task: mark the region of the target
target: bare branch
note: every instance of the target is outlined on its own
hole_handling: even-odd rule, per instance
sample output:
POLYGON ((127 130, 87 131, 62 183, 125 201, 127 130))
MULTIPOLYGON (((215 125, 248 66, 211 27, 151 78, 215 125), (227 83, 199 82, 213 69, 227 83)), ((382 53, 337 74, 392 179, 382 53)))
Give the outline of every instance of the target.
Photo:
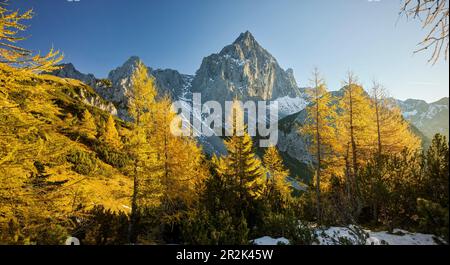
POLYGON ((417 44, 419 47, 413 52, 416 53, 432 48, 431 56, 428 61, 435 65, 442 55, 447 61, 449 48, 449 28, 448 21, 449 11, 448 0, 404 0, 400 10, 400 15, 403 15, 407 18, 419 19, 422 23, 422 29, 428 29, 428 32, 423 40, 417 44), (423 20, 422 17, 426 17, 423 20))

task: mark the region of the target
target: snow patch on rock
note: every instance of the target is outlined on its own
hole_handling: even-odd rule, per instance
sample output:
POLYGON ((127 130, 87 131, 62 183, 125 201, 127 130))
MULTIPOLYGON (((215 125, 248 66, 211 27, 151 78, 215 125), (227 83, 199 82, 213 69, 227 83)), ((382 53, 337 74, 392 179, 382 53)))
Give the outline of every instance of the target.
POLYGON ((280 97, 274 100, 278 102, 278 111, 279 117, 280 119, 289 115, 299 112, 305 108, 308 103, 305 99, 304 97, 295 97, 283 96, 285 97, 280 97))

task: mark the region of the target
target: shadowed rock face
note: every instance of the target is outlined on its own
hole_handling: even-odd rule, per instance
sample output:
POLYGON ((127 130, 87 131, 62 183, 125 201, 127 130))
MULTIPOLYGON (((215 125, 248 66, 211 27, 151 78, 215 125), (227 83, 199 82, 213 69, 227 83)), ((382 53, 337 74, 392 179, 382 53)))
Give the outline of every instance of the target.
POLYGON ((196 73, 195 77, 192 83, 192 88, 193 92, 201 92, 203 100, 231 100, 236 97, 242 100, 253 99, 268 100, 286 96, 296 97, 302 94, 296 83, 291 69, 284 71, 278 64, 276 60, 272 55, 259 45, 250 32, 247 31, 239 36, 234 43, 223 48, 220 53, 211 55, 203 59, 200 69, 196 73))
POLYGON ((280 151, 287 153, 291 157, 301 162, 308 163, 313 163, 313 158, 309 152, 309 142, 305 135, 299 134, 299 128, 305 124, 307 116, 307 112, 305 108, 303 110, 297 113, 291 115, 284 118, 279 121, 279 134, 277 146, 280 151))
MULTIPOLYGON (((190 89, 190 87, 193 76, 182 74, 175 70, 169 69, 158 69, 154 70, 148 66, 148 74, 154 78, 156 87, 160 96, 167 95, 174 99, 176 99, 183 94, 185 90, 190 89)), ((133 56, 128 59, 122 66, 118 67, 110 72, 108 78, 112 83, 112 87, 116 89, 111 94, 113 101, 122 101, 127 92, 131 86, 131 77, 136 69, 136 65, 140 62, 142 62, 139 57, 133 56)))
POLYGON ((59 77, 75 79, 81 81, 86 84, 92 87, 95 86, 96 80, 95 76, 92 74, 84 74, 80 72, 76 69, 72 63, 68 63, 66 64, 61 64, 59 69, 56 70, 50 73, 51 74, 59 77))
MULTIPOLYGON (((141 61, 139 57, 133 56, 128 59, 123 65, 113 70, 109 73, 108 78, 112 82, 112 87, 104 90, 100 92, 104 98, 113 102, 118 106, 119 117, 126 118, 127 114, 126 112, 128 103, 128 96, 127 96, 132 85, 131 78, 136 68, 137 64, 141 61)), ((175 101, 184 95, 186 91, 190 91, 191 83, 193 76, 181 74, 178 71, 170 69, 159 69, 153 70, 152 68, 148 68, 148 74, 154 78, 159 97, 166 95, 170 97, 175 101)))

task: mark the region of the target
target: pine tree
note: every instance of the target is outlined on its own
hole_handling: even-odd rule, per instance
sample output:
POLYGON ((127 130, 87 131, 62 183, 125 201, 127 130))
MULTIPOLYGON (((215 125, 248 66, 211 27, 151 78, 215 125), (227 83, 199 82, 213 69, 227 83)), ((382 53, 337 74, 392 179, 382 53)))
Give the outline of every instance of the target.
POLYGON ((116 128, 114 119, 113 118, 110 114, 106 123, 104 133, 102 136, 102 140, 104 141, 112 147, 117 148, 119 148, 121 145, 119 134, 116 128))
POLYGON ((227 150, 227 155, 224 157, 215 161, 217 173, 222 176, 229 198, 229 209, 233 209, 236 217, 240 217, 241 213, 246 217, 249 227, 253 226, 255 222, 254 218, 256 214, 256 205, 255 201, 261 197, 264 186, 265 176, 260 160, 255 155, 253 151, 253 143, 251 137, 245 132, 245 128, 241 128, 237 121, 243 117, 243 111, 235 100, 233 106, 233 110, 229 118, 232 125, 232 136, 225 141, 225 145, 227 150), (243 136, 238 136, 238 132, 243 132, 243 136))
POLYGON ((426 191, 430 199, 434 202, 438 203, 442 206, 448 208, 449 190, 449 146, 445 136, 440 134, 436 134, 432 140, 432 144, 427 151, 425 156, 426 162, 426 167, 425 171, 426 177, 426 191))
POLYGON ((95 120, 91 113, 86 109, 83 114, 81 128, 81 132, 89 138, 91 139, 95 139, 97 132, 97 126, 95 122, 95 120))

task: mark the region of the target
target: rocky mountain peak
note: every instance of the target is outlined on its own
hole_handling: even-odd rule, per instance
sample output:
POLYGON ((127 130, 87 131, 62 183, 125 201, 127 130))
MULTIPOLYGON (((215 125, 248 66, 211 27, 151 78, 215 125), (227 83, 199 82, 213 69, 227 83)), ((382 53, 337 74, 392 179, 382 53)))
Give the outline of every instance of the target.
POLYGON ((66 64, 62 64, 60 65, 61 69, 65 69, 63 70, 70 72, 76 72, 74 71, 78 72, 72 63, 64 63, 66 64))
MULTIPOLYGON (((128 102, 128 93, 132 86, 131 78, 136 68, 138 63, 143 63, 139 57, 135 56, 132 56, 120 66, 110 72, 108 78, 112 83, 112 87, 101 93, 103 97, 115 103, 118 107, 118 116, 126 119, 126 114, 128 102)), ((180 74, 178 71, 170 69, 153 69, 148 66, 148 74, 155 78, 155 83, 159 96, 167 95, 176 100, 190 91, 192 76, 180 74)))
POLYGON ((258 58, 261 59, 261 57, 265 61, 276 61, 275 58, 260 45, 249 31, 240 34, 238 38, 231 44, 226 46, 220 51, 219 55, 221 56, 230 57, 235 59, 244 60, 254 60, 258 58))
POLYGON ((138 63, 143 61, 138 57, 136 56, 131 56, 130 58, 125 61, 122 65, 109 72, 108 78, 112 81, 113 84, 117 83, 120 80, 131 77, 138 63))
POLYGON ((275 58, 259 44, 250 32, 248 31, 240 34, 238 38, 231 44, 225 47, 218 53, 204 58, 200 68, 197 72, 192 84, 193 91, 202 93, 203 100, 215 100, 213 99, 231 100, 236 97, 245 100, 249 99, 262 100, 269 100, 287 96, 293 97, 297 97, 302 95, 293 75, 293 70, 286 71, 281 68, 275 58))
POLYGON ((78 71, 72 63, 67 63, 65 64, 61 64, 59 65, 59 69, 57 69, 49 73, 50 74, 63 78, 69 78, 79 80, 90 86, 94 87, 96 82, 96 79, 94 75, 90 74, 84 74, 78 71))
POLYGON ((258 42, 256 40, 252 34, 248 31, 245 32, 240 34, 238 38, 235 40, 233 44, 242 46, 251 47, 259 46, 258 42))

